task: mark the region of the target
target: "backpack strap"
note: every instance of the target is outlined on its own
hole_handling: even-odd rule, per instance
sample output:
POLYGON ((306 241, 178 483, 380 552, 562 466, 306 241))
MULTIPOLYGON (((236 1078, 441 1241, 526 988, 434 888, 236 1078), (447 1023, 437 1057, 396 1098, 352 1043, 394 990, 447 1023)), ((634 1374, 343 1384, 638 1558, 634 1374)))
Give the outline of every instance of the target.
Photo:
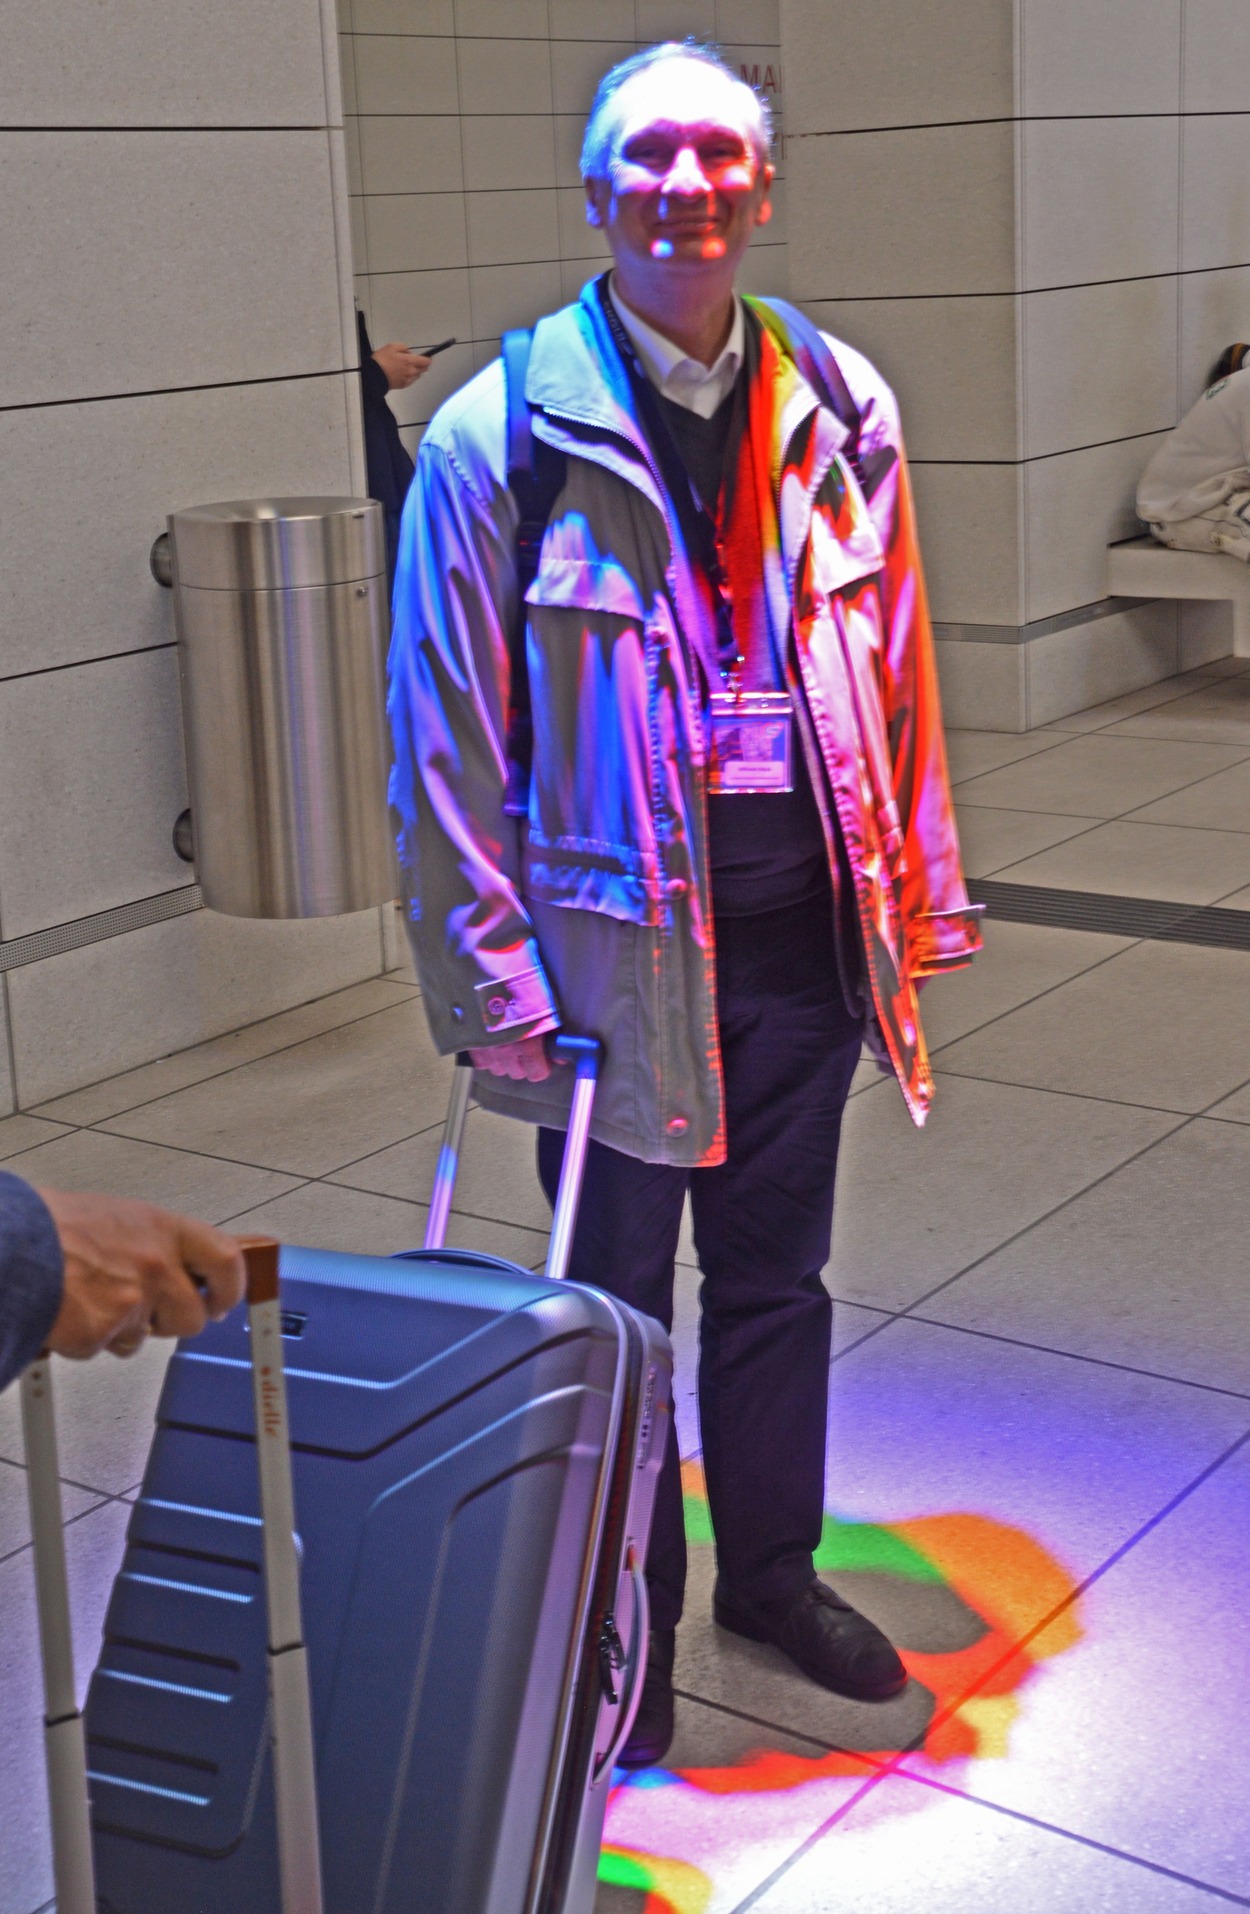
POLYGON ((527 593, 537 575, 545 529, 566 477, 566 457, 534 436, 525 386, 533 335, 528 328, 507 331, 502 338, 506 415, 506 475, 519 515, 515 544, 517 606, 509 638, 510 688, 505 740, 507 771, 504 811, 509 816, 527 816, 533 745, 531 703, 527 648, 527 593))
POLYGON ((870 500, 897 459, 893 446, 864 456, 861 449, 862 418, 832 350, 818 327, 795 306, 779 298, 758 298, 752 303, 768 309, 780 323, 784 341, 802 372, 848 432, 842 453, 854 472, 866 499, 870 500))

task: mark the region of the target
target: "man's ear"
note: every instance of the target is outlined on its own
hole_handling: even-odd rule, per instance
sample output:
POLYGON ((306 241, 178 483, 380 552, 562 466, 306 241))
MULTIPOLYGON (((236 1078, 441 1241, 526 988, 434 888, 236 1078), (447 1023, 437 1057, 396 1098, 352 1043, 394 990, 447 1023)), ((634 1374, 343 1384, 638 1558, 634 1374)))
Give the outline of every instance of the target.
POLYGON ((773 207, 770 195, 775 175, 775 167, 767 163, 762 170, 763 197, 757 210, 755 223, 762 226, 770 221, 773 215, 773 207))
POLYGON ((586 201, 586 217, 588 225, 594 228, 602 228, 605 222, 600 197, 605 183, 591 178, 583 181, 586 201))

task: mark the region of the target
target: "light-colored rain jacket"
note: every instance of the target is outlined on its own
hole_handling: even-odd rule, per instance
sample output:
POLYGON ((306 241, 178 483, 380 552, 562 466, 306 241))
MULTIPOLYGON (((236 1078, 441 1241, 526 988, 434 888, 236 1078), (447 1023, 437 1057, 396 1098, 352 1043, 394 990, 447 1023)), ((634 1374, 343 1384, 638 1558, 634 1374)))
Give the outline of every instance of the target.
MULTIPOLYGON (((502 362, 495 361, 440 409, 423 438, 401 532, 388 694, 395 749, 391 789, 409 932, 431 1030, 443 1054, 565 1027, 598 1036, 606 1047, 592 1134, 643 1160, 698 1167, 723 1160, 725 1143, 707 841, 701 658, 715 653, 706 604, 640 429, 593 290, 536 327, 526 386, 537 435, 567 455, 566 482, 549 520, 527 614, 534 745, 528 819, 503 812, 517 509, 507 485, 502 362)), ((867 503, 840 451, 847 433, 785 354, 776 370, 773 451, 781 551, 764 555, 776 629, 792 633, 785 664, 837 882, 830 795, 853 874, 863 946, 867 1035, 922 1124, 934 1090, 915 995, 918 980, 967 963, 981 944, 962 878, 941 733, 933 649, 895 400, 872 366, 850 347, 830 342, 862 417, 861 465, 894 463, 867 503)), ((478 1075, 476 1093, 490 1108, 562 1128, 568 1119, 569 1073, 558 1069, 541 1085, 478 1075)))

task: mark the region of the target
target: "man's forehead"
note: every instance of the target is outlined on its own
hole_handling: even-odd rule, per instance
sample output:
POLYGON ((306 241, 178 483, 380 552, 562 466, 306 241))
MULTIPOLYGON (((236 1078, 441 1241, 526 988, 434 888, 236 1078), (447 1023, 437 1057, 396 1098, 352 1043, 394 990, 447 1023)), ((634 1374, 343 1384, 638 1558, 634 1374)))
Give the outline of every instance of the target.
POLYGON ((700 61, 674 59, 641 71, 624 84, 616 97, 611 146, 617 150, 644 129, 654 129, 669 135, 701 136, 720 129, 748 139, 756 132, 757 118, 749 91, 718 69, 700 61))

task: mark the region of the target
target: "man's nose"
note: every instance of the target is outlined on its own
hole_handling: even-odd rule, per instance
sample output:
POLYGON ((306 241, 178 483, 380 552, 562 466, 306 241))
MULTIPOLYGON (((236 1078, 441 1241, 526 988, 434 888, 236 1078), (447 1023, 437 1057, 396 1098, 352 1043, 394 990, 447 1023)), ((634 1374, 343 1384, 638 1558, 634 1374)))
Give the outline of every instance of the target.
POLYGON ((668 195, 699 196, 710 194, 714 189, 693 146, 686 146, 677 152, 663 182, 662 191, 668 195))

